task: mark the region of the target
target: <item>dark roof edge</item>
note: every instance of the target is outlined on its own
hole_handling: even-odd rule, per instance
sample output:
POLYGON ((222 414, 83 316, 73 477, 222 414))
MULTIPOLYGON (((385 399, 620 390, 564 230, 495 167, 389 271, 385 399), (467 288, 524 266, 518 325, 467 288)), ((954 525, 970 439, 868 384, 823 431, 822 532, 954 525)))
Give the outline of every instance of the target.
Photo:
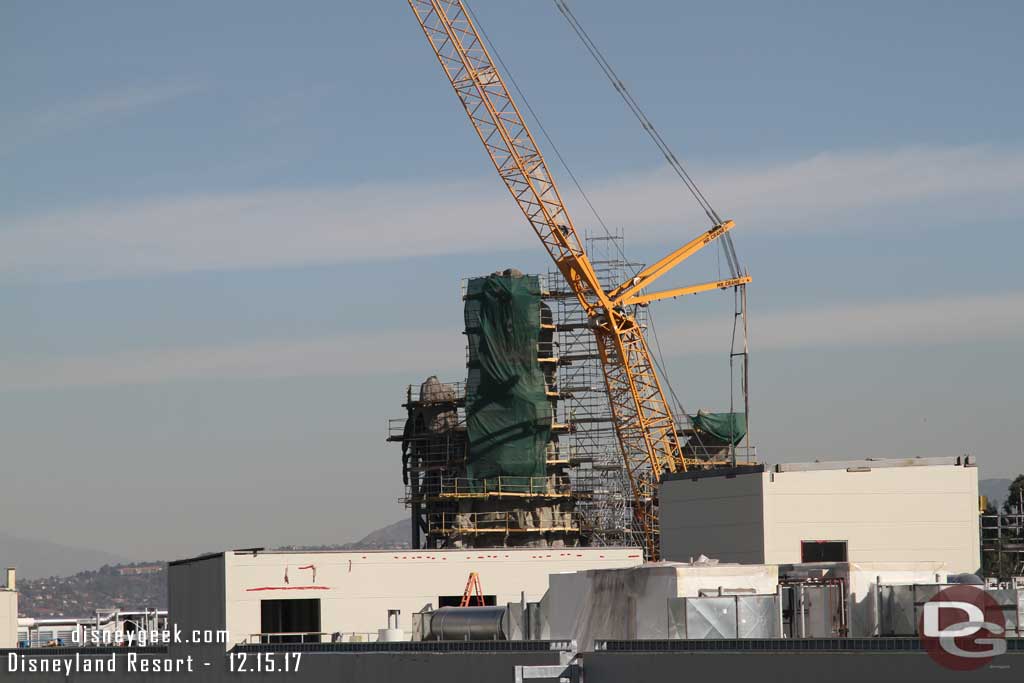
POLYGON ((223 552, 215 552, 201 555, 190 558, 185 558, 168 562, 168 566, 177 566, 206 560, 225 556, 223 552))
POLYGON ((684 472, 676 472, 663 475, 662 481, 687 480, 696 480, 715 477, 733 477, 746 474, 761 473, 765 471, 765 464, 752 465, 708 470, 695 470, 684 472))

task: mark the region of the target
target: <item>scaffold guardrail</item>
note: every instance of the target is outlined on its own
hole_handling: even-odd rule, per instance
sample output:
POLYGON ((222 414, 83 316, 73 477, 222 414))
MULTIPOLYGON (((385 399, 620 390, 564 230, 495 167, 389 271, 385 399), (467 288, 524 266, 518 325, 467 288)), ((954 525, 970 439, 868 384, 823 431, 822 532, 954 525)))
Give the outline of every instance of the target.
POLYGON ((428 524, 432 533, 471 535, 484 534, 553 533, 579 533, 582 519, 578 512, 557 512, 549 520, 541 520, 535 515, 518 512, 472 512, 470 513, 434 513, 428 516, 428 524))

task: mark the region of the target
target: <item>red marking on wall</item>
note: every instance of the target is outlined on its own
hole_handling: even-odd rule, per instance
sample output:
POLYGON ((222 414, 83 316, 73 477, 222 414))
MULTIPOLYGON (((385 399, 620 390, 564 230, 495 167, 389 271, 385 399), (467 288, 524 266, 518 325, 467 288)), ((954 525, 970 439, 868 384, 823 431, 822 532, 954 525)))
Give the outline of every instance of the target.
POLYGON ((630 558, 638 558, 641 556, 638 554, 631 554, 626 557, 630 558))
POLYGON ((254 592, 278 590, 330 590, 330 587, 322 586, 280 586, 276 587, 272 586, 266 586, 262 587, 258 587, 246 589, 247 592, 254 592))

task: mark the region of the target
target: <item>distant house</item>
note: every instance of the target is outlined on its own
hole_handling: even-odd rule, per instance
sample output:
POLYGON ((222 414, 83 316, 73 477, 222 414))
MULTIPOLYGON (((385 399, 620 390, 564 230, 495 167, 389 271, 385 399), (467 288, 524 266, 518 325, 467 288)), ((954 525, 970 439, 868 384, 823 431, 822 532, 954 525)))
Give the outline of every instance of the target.
POLYGON ((164 565, 160 564, 156 564, 152 565, 118 567, 117 573, 122 576, 133 575, 155 574, 164 570, 164 565))

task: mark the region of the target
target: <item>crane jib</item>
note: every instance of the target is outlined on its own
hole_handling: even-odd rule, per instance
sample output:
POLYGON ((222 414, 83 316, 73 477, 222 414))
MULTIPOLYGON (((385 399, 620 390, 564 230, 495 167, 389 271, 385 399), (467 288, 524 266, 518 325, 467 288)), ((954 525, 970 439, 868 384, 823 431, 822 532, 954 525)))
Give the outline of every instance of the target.
MULTIPOLYGON (((655 488, 663 472, 686 471, 688 462, 683 454, 680 436, 640 325, 626 310, 627 306, 709 289, 731 280, 651 294, 641 294, 647 286, 693 254, 733 229, 732 221, 724 221, 638 274, 633 280, 606 291, 588 257, 545 160, 462 0, 407 0, 497 172, 592 321, 614 425, 631 491, 634 517, 642 533, 647 559, 658 559, 658 530, 655 488)), ((745 284, 750 276, 735 279, 745 284)))

